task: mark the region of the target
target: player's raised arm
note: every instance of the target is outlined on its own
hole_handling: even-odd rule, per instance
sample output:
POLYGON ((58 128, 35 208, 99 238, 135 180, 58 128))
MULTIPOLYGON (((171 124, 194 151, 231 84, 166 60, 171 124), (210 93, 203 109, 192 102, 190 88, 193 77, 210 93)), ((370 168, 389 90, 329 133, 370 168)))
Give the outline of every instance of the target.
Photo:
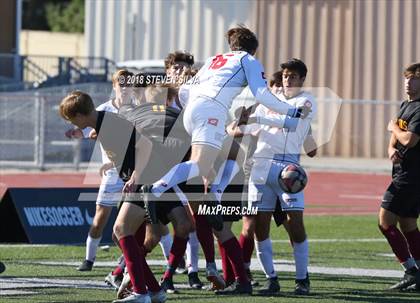
POLYGON ((306 117, 309 112, 303 107, 297 108, 287 103, 280 100, 272 94, 270 90, 267 86, 266 81, 264 77, 264 72, 262 67, 258 60, 249 55, 243 57, 241 62, 246 76, 249 87, 251 91, 259 103, 263 104, 270 109, 276 112, 287 115, 291 117, 302 118, 306 117))

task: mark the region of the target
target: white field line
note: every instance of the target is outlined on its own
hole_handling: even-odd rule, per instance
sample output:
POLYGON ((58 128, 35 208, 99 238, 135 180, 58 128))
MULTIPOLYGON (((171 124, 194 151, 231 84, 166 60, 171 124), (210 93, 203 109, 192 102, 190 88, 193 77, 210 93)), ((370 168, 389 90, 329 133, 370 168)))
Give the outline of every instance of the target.
POLYGON ((378 256, 390 258, 395 258, 395 255, 391 253, 380 253, 376 255, 378 256))
POLYGON ((0 288, 3 292, 3 289, 33 288, 58 288, 65 287, 89 289, 94 288, 102 288, 106 289, 108 288, 103 281, 81 280, 66 279, 42 278, 30 278, 0 277, 0 288))
MULTIPOLYGON (((386 239, 382 238, 352 238, 350 239, 309 239, 307 240, 311 243, 331 243, 350 242, 348 243, 355 242, 386 242, 386 239)), ((0 244, 0 248, 5 247, 3 248, 12 247, 22 248, 27 247, 46 247, 59 246, 61 245, 53 244, 0 244)), ((288 240, 272 240, 273 243, 290 243, 290 241, 288 240)))
MULTIPOLYGON (((348 243, 357 242, 362 242, 362 243, 366 242, 370 243, 371 242, 386 242, 386 239, 382 238, 356 238, 354 239, 309 239, 307 240, 311 243, 340 243, 344 242, 348 243)), ((290 241, 288 240, 272 240, 273 243, 290 243, 290 241)))
MULTIPOLYGON (((387 270, 373 269, 355 268, 347 267, 343 268, 337 267, 309 266, 309 272, 312 273, 334 275, 344 275, 360 277, 379 277, 400 278, 403 274, 403 270, 387 270)), ((275 270, 280 273, 283 272, 295 272, 294 262, 290 260, 276 259, 274 261, 275 270)), ((76 266, 80 265, 80 262, 64 262, 42 261, 29 262, 35 264, 65 266, 76 266)), ((152 266, 166 266, 166 262, 163 260, 147 260, 148 264, 152 266)), ((99 261, 94 263, 96 267, 111 267, 115 266, 115 262, 103 262, 99 261)), ((251 270, 257 271, 261 270, 258 260, 254 257, 251 262, 251 270)), ((199 260, 199 268, 204 269, 205 267, 205 260, 199 260)), ((216 260, 218 268, 221 268, 221 260, 216 260)))
POLYGON ((34 291, 20 290, 13 289, 9 290, 4 290, 0 288, 1 289, 0 296, 5 296, 28 295, 33 295, 38 293, 34 291))
MULTIPOLYGON (((47 278, 17 278, 4 276, 0 278, 0 296, 16 295, 35 294, 36 292, 27 290, 28 288, 32 289, 41 288, 59 288, 110 289, 103 281, 59 279, 47 278)), ((360 277, 375 277, 400 278, 404 275, 402 270, 384 270, 374 269, 352 268, 331 267, 309 266, 309 272, 313 274, 319 274, 360 277)), ((294 262, 289 260, 280 260, 276 259, 274 263, 275 270, 281 275, 282 272, 295 272, 294 262)), ((38 264, 62 266, 64 265, 71 266, 77 266, 80 262, 64 262, 39 261, 30 263, 34 264, 38 264)), ((107 262, 99 261, 94 263, 96 267, 108 267, 112 268, 116 262, 107 262)), ((160 266, 166 266, 165 260, 148 260, 149 265, 160 266)), ((253 258, 251 264, 251 270, 256 271, 261 270, 257 259, 253 258)), ((191 287, 186 284, 175 284, 178 289, 188 289, 191 287)), ((199 260, 199 266, 201 269, 205 268, 205 264, 204 260, 199 260)), ((221 268, 221 260, 216 260, 218 268, 221 268)))

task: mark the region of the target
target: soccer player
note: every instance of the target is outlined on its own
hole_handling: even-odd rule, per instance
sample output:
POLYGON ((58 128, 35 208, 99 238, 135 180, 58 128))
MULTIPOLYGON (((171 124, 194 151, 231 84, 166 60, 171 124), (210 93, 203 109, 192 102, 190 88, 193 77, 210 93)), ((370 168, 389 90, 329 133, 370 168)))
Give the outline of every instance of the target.
MULTIPOLYGON (((171 84, 167 89, 168 91, 166 103, 167 106, 176 108, 181 110, 183 107, 179 101, 178 92, 179 87, 192 75, 191 73, 194 62, 194 56, 186 51, 178 51, 180 50, 168 54, 164 61, 166 75, 169 79, 171 84)), ((199 244, 195 230, 190 233, 186 251, 188 268, 185 270, 185 261, 183 258, 180 264, 176 271, 178 273, 183 273, 187 270, 190 286, 197 289, 201 288, 202 284, 198 276, 198 254, 199 244)), ((161 235, 169 240, 169 231, 161 235)))
MULTIPOLYGON (((194 64, 194 56, 186 51, 177 51, 168 54, 164 61, 165 65, 165 70, 166 74, 169 79, 172 86, 178 88, 187 81, 191 74, 192 68, 194 64)), ((184 108, 179 99, 178 95, 177 95, 170 99, 168 105, 178 109, 184 108)))
POLYGON ((402 103, 396 120, 391 120, 388 125, 388 130, 391 134, 388 149, 389 159, 393 162, 392 181, 384 194, 379 214, 379 228, 387 240, 398 260, 406 272, 401 281, 390 287, 396 290, 409 289, 420 290, 420 233, 416 222, 420 212, 420 145, 419 141, 420 137, 420 62, 407 67, 404 72, 405 82, 405 89, 408 99, 402 103))
POLYGON ((152 296, 156 302, 164 302, 166 298, 165 294, 161 289, 145 260, 144 239, 144 223, 146 213, 142 201, 136 194, 138 188, 137 184, 141 184, 142 178, 147 176, 144 172, 149 171, 148 166, 156 167, 155 161, 151 158, 153 145, 152 141, 140 132, 133 123, 114 114, 95 110, 91 97, 80 91, 71 93, 62 100, 59 108, 61 117, 81 129, 88 127, 94 128, 97 135, 97 139, 105 150, 107 155, 119 172, 120 177, 126 182, 123 189, 126 193, 114 226, 114 231, 124 255, 127 268, 133 287, 133 294, 123 299, 113 301, 116 302, 150 303, 152 296))
MULTIPOLYGON (((299 163, 301 150, 310 128, 310 123, 316 111, 316 105, 313 95, 301 90, 307 73, 306 65, 300 59, 293 59, 281 64, 283 89, 278 96, 281 100, 295 106, 306 106, 312 109, 311 113, 304 119, 291 118, 274 112, 260 104, 253 115, 249 118, 248 123, 256 123, 265 124, 265 127, 257 124, 242 127, 243 134, 258 133, 258 140, 256 149, 253 157, 254 161, 250 175, 248 194, 248 201, 254 207, 258 207, 258 216, 246 216, 243 220, 243 229, 241 241, 244 247, 249 246, 248 249, 244 249, 244 254, 252 254, 252 245, 243 243, 251 237, 244 237, 255 232, 257 248, 257 255, 267 277, 267 285, 260 290, 261 294, 271 295, 279 292, 280 287, 273 263, 272 252, 272 245, 269 236, 271 218, 279 199, 282 210, 287 213, 288 231, 293 244, 294 255, 296 262, 296 278, 295 293, 304 295, 309 294, 310 283, 307 269, 308 261, 308 243, 303 222, 303 215, 304 205, 303 192, 292 194, 285 193, 278 184, 278 177, 284 167, 290 163, 299 163)), ((250 259, 250 255, 243 257, 246 261, 250 259)))
MULTIPOLYGON (((276 112, 286 114, 293 117, 305 117, 308 113, 309 108, 305 107, 298 108, 280 100, 273 95, 267 87, 262 66, 253 56, 258 48, 258 41, 254 33, 244 27, 231 28, 227 33, 227 38, 231 52, 209 58, 194 78, 193 85, 189 85, 188 101, 184 114, 184 124, 185 128, 192 138, 192 150, 190 160, 176 165, 171 170, 152 185, 143 185, 143 191, 145 195, 145 204, 151 217, 152 221, 156 221, 155 213, 156 205, 152 201, 173 186, 198 176, 204 177, 208 175, 221 149, 225 134, 225 126, 228 112, 232 104, 233 99, 248 85, 259 103, 263 104, 276 112)), ((223 220, 220 214, 207 217, 214 229, 219 231, 223 229, 223 220)), ((219 203, 217 196, 213 193, 204 198, 208 205, 214 205, 219 203)), ((224 178, 232 178, 228 171, 224 178)))
MULTIPOLYGON (((96 202, 96 209, 92 224, 90 228, 86 242, 86 258, 78 268, 79 271, 91 271, 96 257, 97 249, 101 241, 103 229, 108 221, 113 207, 116 207, 119 200, 118 196, 121 192, 123 187, 123 182, 119 177, 116 169, 112 168, 102 175, 101 182, 96 202)), ((108 112, 117 113, 122 104, 130 102, 132 94, 130 87, 121 87, 118 82, 119 76, 127 77, 133 74, 125 70, 118 70, 111 78, 116 97, 98 106, 95 110, 108 112)), ((88 138, 92 131, 91 127, 84 130, 78 129, 71 129, 64 134, 69 138, 88 138)), ((102 164, 111 162, 110 161, 101 145, 102 164)), ((122 275, 117 275, 112 279, 114 283, 122 280, 122 275)), ((112 277, 108 276, 108 280, 112 277)))

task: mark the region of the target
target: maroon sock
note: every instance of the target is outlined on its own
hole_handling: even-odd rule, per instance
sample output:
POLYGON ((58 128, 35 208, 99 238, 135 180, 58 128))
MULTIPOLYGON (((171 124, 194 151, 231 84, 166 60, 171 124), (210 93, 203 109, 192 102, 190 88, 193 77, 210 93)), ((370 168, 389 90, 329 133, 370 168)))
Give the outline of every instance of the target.
POLYGON ((119 241, 121 247, 123 252, 126 264, 131 281, 133 285, 133 291, 139 294, 146 294, 147 292, 145 282, 143 265, 145 261, 144 254, 143 250, 139 247, 136 240, 134 236, 130 235, 122 238, 119 241))
POLYGON ((410 252, 412 257, 417 261, 420 260, 420 233, 417 227, 415 230, 408 232, 404 232, 404 235, 408 243, 409 249, 410 252))
POLYGON ((236 238, 237 237, 232 237, 232 238, 226 241, 221 244, 224 248, 227 255, 233 267, 233 270, 236 278, 237 276, 239 281, 241 283, 248 283, 249 281, 245 270, 242 253, 239 243, 236 238))
POLYGON ((142 260, 144 272, 145 284, 146 284, 149 291, 154 292, 159 292, 161 289, 159 284, 149 266, 147 263, 145 258, 142 259, 142 260))
POLYGON ((125 265, 125 261, 120 264, 118 264, 116 268, 112 271, 112 275, 117 276, 122 275, 124 272, 125 265))
POLYGON ((215 253, 214 240, 211 226, 208 223, 205 217, 200 215, 194 214, 196 225, 196 233, 204 254, 207 263, 215 263, 215 253))
POLYGON ((222 261, 222 268, 224 276, 224 281, 225 279, 226 284, 230 284, 230 283, 235 281, 235 276, 232 265, 226 253, 226 251, 222 244, 218 240, 218 244, 221 257, 222 261))
POLYGON ((383 234, 386 238, 393 251, 400 263, 404 263, 405 262, 410 258, 410 254, 408 249, 407 242, 403 235, 397 227, 392 225, 387 229, 380 227, 380 229, 383 234))
POLYGON ((163 277, 164 279, 168 279, 172 278, 173 274, 178 266, 185 253, 186 248, 188 240, 188 238, 185 239, 177 236, 178 235, 174 235, 173 239, 173 243, 171 247, 170 254, 168 260, 168 266, 165 272, 163 277))
POLYGON ((254 239, 249 237, 247 237, 242 234, 240 236, 239 243, 242 249, 243 255, 243 259, 245 263, 249 263, 251 262, 252 252, 253 254, 255 244, 254 243, 254 239))

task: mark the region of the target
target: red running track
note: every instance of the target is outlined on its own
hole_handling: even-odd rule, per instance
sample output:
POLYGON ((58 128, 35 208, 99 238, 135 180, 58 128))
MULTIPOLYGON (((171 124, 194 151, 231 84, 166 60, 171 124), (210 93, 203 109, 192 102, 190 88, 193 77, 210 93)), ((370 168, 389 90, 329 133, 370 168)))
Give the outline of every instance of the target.
MULTIPOLYGON (((308 185, 305 191, 306 214, 327 215, 374 214, 378 212, 379 206, 381 201, 382 195, 391 179, 388 175, 365 174, 351 173, 325 172, 310 172, 308 185)), ((1 198, 8 187, 87 187, 97 186, 100 181, 99 175, 95 174, 86 175, 81 173, 56 173, 44 172, 42 173, 22 173, 0 174, 0 196, 1 198)))

